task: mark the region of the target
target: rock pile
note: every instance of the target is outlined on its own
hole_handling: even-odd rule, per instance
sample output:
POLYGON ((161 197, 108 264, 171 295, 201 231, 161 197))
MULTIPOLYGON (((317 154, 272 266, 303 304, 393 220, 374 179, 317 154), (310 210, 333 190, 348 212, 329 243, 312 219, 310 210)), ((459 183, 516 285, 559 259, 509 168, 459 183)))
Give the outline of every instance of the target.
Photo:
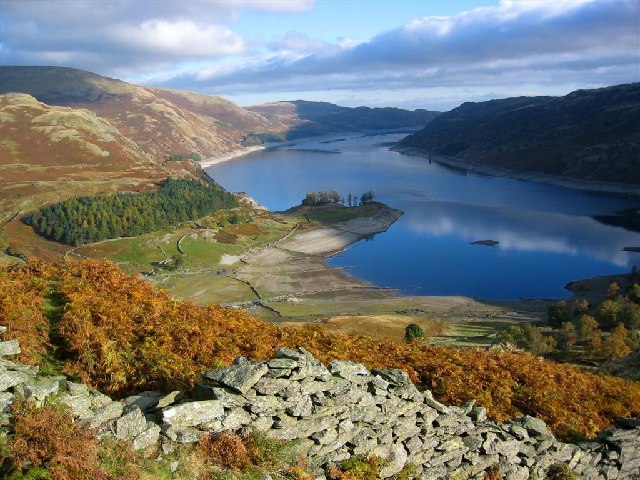
MULTIPOLYGON (((250 362, 240 357, 233 365, 205 372, 188 397, 179 391, 166 394, 146 391, 117 402, 98 392, 60 377, 38 376, 36 369, 0 359, 0 405, 5 415, 16 395, 42 402, 48 395, 55 395, 72 409, 74 416, 101 436, 112 436, 131 442, 136 450, 161 445, 164 452, 177 443, 192 443, 213 432, 259 430, 274 438, 297 441, 301 455, 306 455, 317 476, 323 478, 324 467, 355 456, 374 455, 384 459, 381 477, 391 477, 410 465, 417 476, 424 479, 481 478, 487 469, 498 464, 505 479, 545 478, 550 468, 564 463, 584 479, 624 479, 640 477, 640 420, 624 420, 617 428, 604 432, 594 441, 578 445, 557 442, 542 420, 527 416, 502 425, 487 420, 485 409, 469 403, 461 407, 446 406, 436 401, 428 390, 418 391, 404 371, 389 369, 368 371, 364 366, 348 361, 334 361, 326 367, 305 350, 279 349, 275 358, 264 362, 250 362)), ((0 355, 12 355, 19 351, 18 344, 0 341, 0 355)))

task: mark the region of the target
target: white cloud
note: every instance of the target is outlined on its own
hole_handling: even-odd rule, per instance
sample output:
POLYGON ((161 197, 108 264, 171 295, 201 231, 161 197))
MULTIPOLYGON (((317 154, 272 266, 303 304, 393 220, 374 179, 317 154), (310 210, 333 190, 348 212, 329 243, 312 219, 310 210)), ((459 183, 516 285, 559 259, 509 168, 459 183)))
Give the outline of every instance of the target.
POLYGON ((120 72, 129 74, 174 66, 202 58, 212 59, 222 56, 243 54, 248 50, 246 41, 229 27, 242 11, 249 10, 276 13, 298 12, 311 9, 314 0, 108 0, 57 0, 53 1, 31 0, 2 0, 2 35, 0 42, 3 54, 0 60, 2 64, 38 65, 44 63, 79 67, 105 74, 120 72))
POLYGON ((481 8, 450 17, 428 17, 416 20, 407 25, 378 35, 366 42, 313 53, 301 58, 283 55, 258 58, 220 70, 212 69, 205 72, 177 76, 170 84, 178 87, 208 89, 229 94, 247 93, 256 88, 285 92, 324 89, 347 90, 431 88, 441 86, 513 86, 526 80, 529 84, 580 84, 581 77, 585 84, 598 85, 640 80, 638 51, 640 39, 637 22, 639 5, 636 0, 562 1, 521 1, 503 2, 500 6, 481 8))

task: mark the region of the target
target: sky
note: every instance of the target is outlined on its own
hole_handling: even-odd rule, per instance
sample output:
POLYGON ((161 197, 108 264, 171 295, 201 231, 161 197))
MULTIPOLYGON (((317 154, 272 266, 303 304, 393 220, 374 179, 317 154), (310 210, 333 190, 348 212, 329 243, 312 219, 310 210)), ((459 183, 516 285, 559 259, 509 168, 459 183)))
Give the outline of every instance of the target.
POLYGON ((51 65, 75 67, 131 82, 222 95, 242 105, 297 99, 327 101, 347 106, 365 105, 448 110, 464 102, 524 95, 563 95, 580 88, 591 88, 640 81, 640 0, 0 0, 0 65, 51 65))

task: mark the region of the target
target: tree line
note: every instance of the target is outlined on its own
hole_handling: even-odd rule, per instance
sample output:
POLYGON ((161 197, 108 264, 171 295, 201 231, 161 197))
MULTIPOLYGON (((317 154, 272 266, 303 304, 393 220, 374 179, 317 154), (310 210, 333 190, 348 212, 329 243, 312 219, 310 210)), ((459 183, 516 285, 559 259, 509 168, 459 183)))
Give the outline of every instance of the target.
POLYGON ((37 233, 48 239, 71 245, 78 246, 93 242, 125 236, 135 236, 161 229, 182 222, 196 219, 213 213, 218 210, 237 206, 237 201, 234 196, 216 183, 206 184, 195 180, 175 179, 164 180, 156 191, 145 193, 121 193, 108 195, 80 196, 44 207, 27 215, 23 222, 32 226, 37 233))
POLYGON ((332 190, 330 191, 325 191, 311 192, 307 193, 301 204, 304 206, 318 206, 332 203, 344 205, 351 207, 373 203, 375 196, 374 192, 370 190, 358 197, 358 195, 349 193, 346 198, 340 195, 337 191, 332 190))

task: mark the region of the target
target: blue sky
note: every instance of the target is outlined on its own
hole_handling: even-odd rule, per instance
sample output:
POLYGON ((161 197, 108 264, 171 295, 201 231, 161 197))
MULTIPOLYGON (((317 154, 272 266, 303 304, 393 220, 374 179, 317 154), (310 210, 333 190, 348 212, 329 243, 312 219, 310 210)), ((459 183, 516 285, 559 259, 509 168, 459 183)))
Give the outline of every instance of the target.
POLYGON ((172 0, 0 0, 0 65, 59 65, 76 67, 133 82, 222 95, 244 105, 299 98, 334 102, 343 105, 398 106, 406 108, 450 109, 463 102, 522 95, 561 95, 577 89, 640 81, 640 0, 172 0))

